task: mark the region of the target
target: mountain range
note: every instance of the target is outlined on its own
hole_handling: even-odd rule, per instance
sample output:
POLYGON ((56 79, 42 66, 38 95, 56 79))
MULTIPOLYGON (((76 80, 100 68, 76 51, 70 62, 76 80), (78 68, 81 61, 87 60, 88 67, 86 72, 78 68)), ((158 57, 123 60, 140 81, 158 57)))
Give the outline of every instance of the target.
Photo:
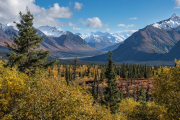
MULTIPOLYGON (((78 55, 79 56, 87 56, 98 55, 104 53, 104 52, 98 50, 90 46, 80 37, 68 31, 60 31, 62 32, 58 31, 60 30, 54 31, 55 27, 45 26, 40 29, 37 28, 38 34, 40 36, 44 36, 44 39, 42 43, 41 44, 41 49, 46 50, 50 50, 51 52, 51 57, 59 58, 62 57, 70 57, 78 55), (47 35, 43 33, 45 28, 48 28, 53 31, 54 34, 51 34, 47 35), (59 37, 58 34, 61 33, 61 34, 59 37), (42 29, 44 30, 41 30, 42 29)), ((7 48, 5 47, 5 43, 3 42, 11 43, 13 43, 12 42, 11 38, 15 35, 19 36, 18 35, 18 31, 16 30, 11 26, 0 24, 0 45, 1 53, 4 52, 9 52, 7 48)))
MULTIPOLYGON (((130 36, 136 31, 134 30, 128 30, 130 31, 126 31, 115 33, 111 33, 98 31, 96 32, 92 32, 88 34, 75 33, 77 34, 75 35, 78 35, 83 39, 87 42, 86 43, 92 47, 97 48, 95 49, 103 50, 103 51, 107 49, 108 49, 109 46, 120 45, 121 42, 122 44, 124 40, 130 36)), ((112 49, 110 50, 114 49, 113 50, 117 48, 117 47, 112 48, 111 46, 112 49)))
MULTIPOLYGON (((164 60, 174 60, 174 58, 177 58, 178 54, 176 53, 180 52, 178 47, 180 47, 180 42, 179 44, 180 36, 180 18, 177 14, 173 14, 169 19, 165 20, 149 25, 141 29, 134 33, 123 42, 125 43, 120 44, 118 48, 112 51, 113 53, 113 60, 117 62, 128 61, 145 61, 164 60), (168 57, 171 56, 173 57, 168 57)), ((105 54, 97 56, 86 59, 84 60, 97 61, 107 61, 108 55, 109 54, 105 54)))
MULTIPOLYGON (((132 35, 133 32, 135 32, 135 30, 127 30, 129 31, 125 31, 116 33, 111 33, 98 31, 96 32, 92 32, 88 34, 75 33, 75 35, 81 36, 80 37, 84 40, 85 40, 88 45, 99 50, 103 50, 104 51, 103 49, 107 48, 108 49, 107 47, 111 46, 116 45, 116 46, 120 44, 118 43, 123 43, 123 41, 127 38, 132 35)), ((62 31, 59 29, 55 27, 47 26, 40 26, 42 27, 38 27, 37 29, 44 33, 46 36, 53 37, 61 37, 59 36, 63 35, 63 31, 62 31)), ((117 48, 118 47, 115 47, 110 50, 114 49, 113 50, 117 48)))
MULTIPOLYGON (((80 57, 85 56, 95 56, 93 57, 89 57, 82 60, 91 61, 102 61, 107 62, 108 55, 106 51, 111 50, 113 53, 113 59, 115 62, 130 61, 154 61, 158 60, 171 61, 175 59, 175 58, 180 59, 180 18, 177 14, 173 14, 170 18, 147 26, 137 31, 127 31, 115 33, 111 33, 98 31, 99 32, 92 32, 88 34, 84 34, 78 33, 74 34, 68 31, 62 31, 55 27, 47 26, 43 26, 36 28, 39 36, 44 36, 44 40, 41 44, 41 49, 47 50, 51 50, 51 57, 59 58, 66 57, 72 57, 76 55, 80 57)), ((18 31, 11 26, 0 24, 0 54, 5 51, 7 52, 8 50, 5 46, 4 42, 12 43, 11 36, 18 35, 18 31)))

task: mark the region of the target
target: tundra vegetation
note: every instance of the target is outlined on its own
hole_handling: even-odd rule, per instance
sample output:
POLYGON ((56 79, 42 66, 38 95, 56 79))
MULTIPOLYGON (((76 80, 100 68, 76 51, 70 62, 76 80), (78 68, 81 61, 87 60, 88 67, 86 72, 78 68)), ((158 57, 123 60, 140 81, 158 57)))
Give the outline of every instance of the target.
POLYGON ((130 64, 115 65, 112 59, 113 54, 109 52, 108 64, 96 65, 81 65, 76 56, 74 64, 54 64, 55 61, 47 63, 45 59, 48 57, 49 52, 47 51, 39 50, 38 46, 42 39, 38 37, 36 32, 32 26, 33 15, 27 9, 27 14, 20 14, 22 21, 17 25, 21 33, 14 40, 14 44, 7 46, 14 52, 9 54, 8 53, 9 60, 0 59, 0 119, 5 120, 9 120, 14 119, 18 120, 31 119, 35 120, 68 119, 72 120, 75 119, 84 119, 121 120, 176 120, 180 119, 180 61, 175 60, 176 65, 172 67, 161 66, 163 67, 130 64))

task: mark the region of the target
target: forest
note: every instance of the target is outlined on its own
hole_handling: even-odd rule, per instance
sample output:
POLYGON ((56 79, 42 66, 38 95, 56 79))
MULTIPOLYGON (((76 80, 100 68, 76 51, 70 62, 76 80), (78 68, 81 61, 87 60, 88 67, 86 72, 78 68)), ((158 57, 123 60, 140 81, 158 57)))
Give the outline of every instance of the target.
POLYGON ((21 20, 20 23, 16 23, 19 30, 19 36, 13 37, 14 44, 6 43, 8 48, 13 52, 7 54, 8 60, 0 59, 0 119, 5 120, 9 120, 13 119, 20 120, 28 119, 39 120, 56 120, 60 119, 71 120, 76 119, 80 120, 84 119, 89 120, 89 119, 108 120, 176 120, 180 119, 180 61, 175 60, 175 64, 174 67, 159 66, 152 66, 132 64, 128 64, 116 65, 112 59, 113 53, 109 51, 108 63, 99 65, 92 64, 90 65, 81 64, 76 55, 73 64, 61 64, 56 60, 49 62, 46 60, 49 55, 49 51, 45 51, 39 48, 44 37, 38 37, 36 29, 33 28, 33 16, 27 8, 27 13, 25 14, 20 13, 21 20))

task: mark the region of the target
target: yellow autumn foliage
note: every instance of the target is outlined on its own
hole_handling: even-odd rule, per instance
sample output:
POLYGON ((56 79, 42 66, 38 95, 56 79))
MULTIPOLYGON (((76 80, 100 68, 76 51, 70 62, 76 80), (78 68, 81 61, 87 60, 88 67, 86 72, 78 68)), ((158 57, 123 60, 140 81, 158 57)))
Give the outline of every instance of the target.
POLYGON ((0 115, 0 119, 6 120, 15 119, 19 119, 26 120, 30 119, 37 120, 41 119, 44 120, 58 119, 73 120, 77 119, 81 120, 87 119, 87 120, 91 119, 106 120, 124 120, 124 118, 119 114, 112 115, 109 109, 103 107, 98 104, 93 104, 93 99, 89 91, 89 87, 85 87, 83 88, 78 85, 73 81, 68 87, 64 79, 59 79, 54 68, 51 72, 55 73, 53 76, 48 73, 50 71, 37 70, 35 74, 27 76, 26 74, 18 72, 16 68, 11 68, 13 69, 3 67, 4 62, 0 61, 0 108, 1 106, 0 115))
POLYGON ((0 61, 0 118, 4 117, 7 118, 11 117, 10 112, 17 107, 20 100, 27 91, 28 91, 26 85, 27 84, 26 81, 28 80, 28 76, 26 74, 18 72, 15 68, 10 69, 9 67, 5 68, 4 65, 5 64, 1 59, 0 61))
POLYGON ((167 113, 165 108, 162 106, 158 105, 153 102, 148 102, 144 104, 143 104, 139 102, 134 101, 132 98, 127 98, 123 100, 120 104, 119 110, 122 114, 127 120, 138 120, 136 119, 143 120, 166 120, 165 115, 167 113))
POLYGON ((180 118, 180 61, 175 60, 176 65, 175 67, 171 67, 169 68, 165 66, 158 69, 158 74, 155 78, 156 82, 154 83, 155 91, 153 94, 154 100, 159 104, 164 104, 166 106, 168 113, 167 111, 167 116, 172 120, 179 120, 180 118))

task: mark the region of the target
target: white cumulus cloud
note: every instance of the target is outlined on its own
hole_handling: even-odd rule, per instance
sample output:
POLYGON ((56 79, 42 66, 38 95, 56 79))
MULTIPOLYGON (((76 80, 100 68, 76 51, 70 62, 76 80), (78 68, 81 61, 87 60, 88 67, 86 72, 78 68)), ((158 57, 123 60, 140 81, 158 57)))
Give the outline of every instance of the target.
POLYGON ((53 18, 71 18, 71 17, 73 13, 72 13, 70 8, 68 7, 60 7, 58 3, 55 3, 54 6, 49 9, 46 10, 46 11, 48 15, 49 16, 53 18))
POLYGON ((86 27, 95 28, 102 28, 103 27, 103 23, 101 21, 98 17, 92 17, 94 18, 89 18, 85 21, 81 21, 82 24, 88 26, 86 27))
POLYGON ((75 2, 74 10, 75 9, 79 10, 82 9, 83 4, 81 3, 75 2))
POLYGON ((107 31, 107 32, 111 30, 108 28, 106 28, 105 31, 107 31))
POLYGON ((34 16, 34 26, 36 27, 44 25, 59 26, 69 25, 66 23, 62 23, 57 19, 62 18, 71 18, 71 17, 73 14, 70 8, 68 7, 60 7, 58 3, 55 3, 53 7, 51 7, 48 9, 46 9, 35 4, 35 0, 0 0, 0 23, 7 24, 7 23, 11 23, 14 21, 18 22, 19 20, 19 12, 25 13, 26 11, 26 6, 28 6, 28 8, 30 11, 34 16))
POLYGON ((79 28, 73 27, 73 30, 81 30, 83 29, 79 28))
POLYGON ((129 25, 125 26, 128 28, 129 27, 134 27, 134 24, 129 25))
POLYGON ((180 8, 180 0, 175 0, 174 8, 175 7, 176 8, 180 8))
POLYGON ((127 28, 136 26, 133 24, 129 25, 121 24, 116 25, 119 27, 126 27, 127 28))
POLYGON ((69 23, 68 25, 71 26, 75 26, 77 25, 70 22, 69 23))
POLYGON ((119 24, 116 26, 121 27, 125 27, 127 25, 123 24, 119 24))
POLYGON ((128 18, 131 20, 137 20, 137 17, 132 17, 134 18, 128 18))
POLYGON ((138 30, 126 30, 122 31, 118 31, 117 33, 122 33, 120 34, 127 33, 132 34, 133 33, 137 31, 138 30))

